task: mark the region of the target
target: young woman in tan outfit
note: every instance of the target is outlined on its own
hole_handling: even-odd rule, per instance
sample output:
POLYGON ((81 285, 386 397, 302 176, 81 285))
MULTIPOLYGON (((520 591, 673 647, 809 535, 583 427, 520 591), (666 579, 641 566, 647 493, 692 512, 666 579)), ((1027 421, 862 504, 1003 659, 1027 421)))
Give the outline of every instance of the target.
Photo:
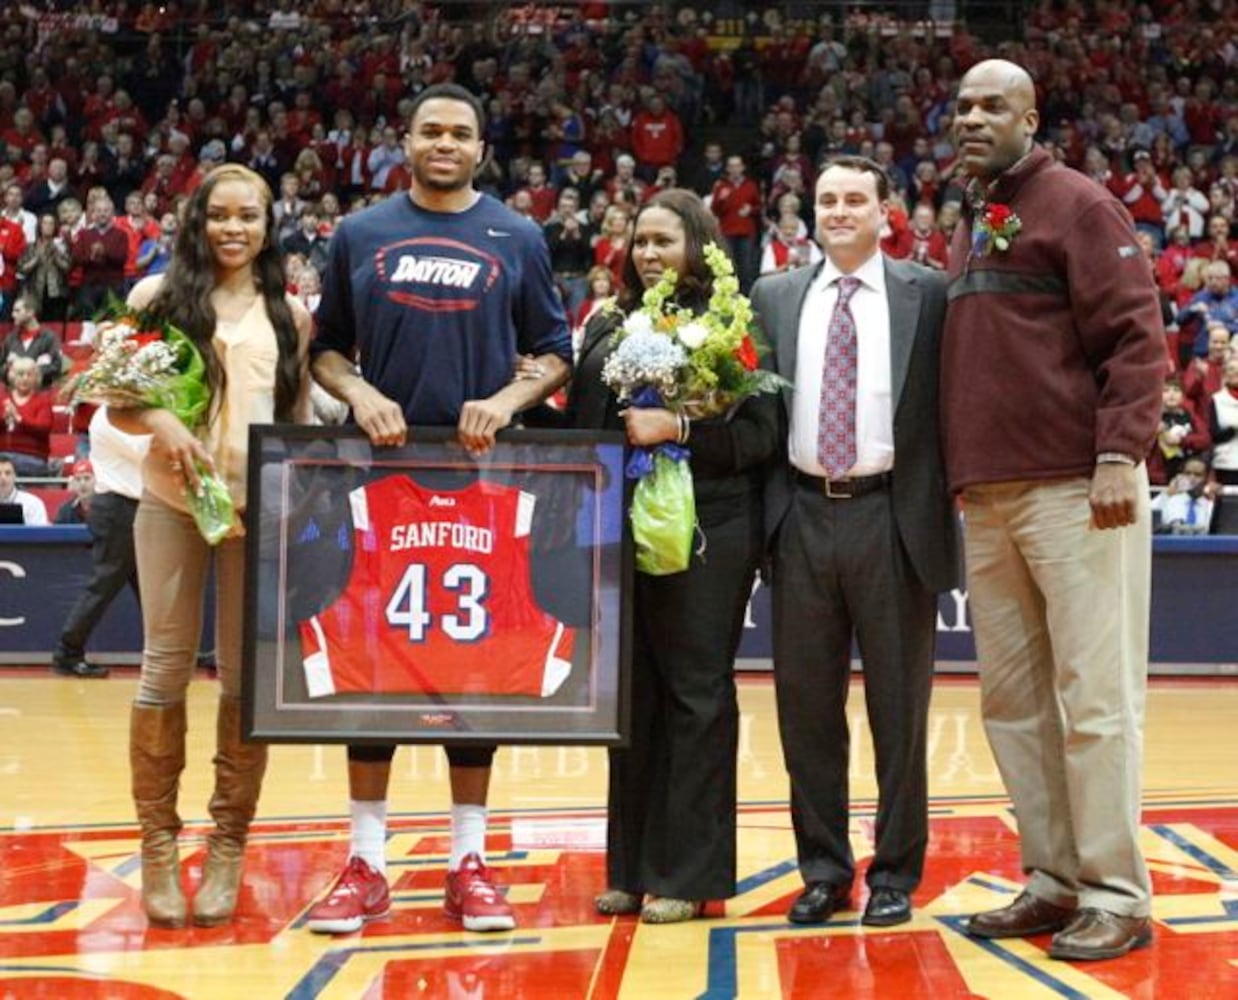
MULTIPOLYGON (((249 423, 306 422, 308 411, 307 349, 311 331, 310 315, 298 301, 285 295, 279 254, 272 241, 272 196, 263 179, 245 168, 228 163, 211 171, 187 204, 168 272, 139 282, 128 303, 173 323, 193 340, 206 360, 211 402, 207 424, 195 434, 169 411, 157 408, 126 411, 119 423, 127 430, 152 434, 152 444, 143 468, 144 489, 135 520, 135 545, 140 579, 153 582, 142 589, 144 648, 138 694, 132 710, 130 748, 133 795, 142 833, 142 894, 150 923, 179 928, 188 920, 188 906, 181 888, 176 838, 181 825, 176 806, 179 778, 185 762, 186 691, 195 666, 205 590, 212 553, 185 507, 184 492, 197 486, 201 467, 226 481, 239 515, 246 503, 246 448, 249 423)), ((266 746, 242 742, 239 705, 244 581, 244 543, 239 516, 232 533, 214 549, 216 654, 220 684, 214 793, 208 806, 217 826, 208 836, 208 853, 193 904, 193 923, 205 927, 231 920, 240 886, 243 850, 266 765, 266 746)))

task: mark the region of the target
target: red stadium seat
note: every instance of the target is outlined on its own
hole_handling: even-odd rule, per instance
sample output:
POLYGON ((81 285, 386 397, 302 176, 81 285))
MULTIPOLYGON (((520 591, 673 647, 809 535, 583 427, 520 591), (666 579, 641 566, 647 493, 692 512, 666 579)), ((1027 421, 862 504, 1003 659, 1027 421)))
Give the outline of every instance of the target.
POLYGON ((78 404, 73 408, 71 426, 74 431, 81 434, 87 433, 93 415, 99 407, 93 403, 84 402, 78 404))
POLYGON ((93 345, 88 342, 78 341, 67 341, 62 344, 62 350, 65 356, 75 363, 79 361, 87 361, 93 354, 93 345))
POLYGON ((70 459, 75 456, 77 444, 77 435, 67 430, 60 432, 53 432, 50 437, 50 445, 49 452, 52 459, 70 459))
POLYGON ((73 494, 69 489, 64 487, 38 486, 27 485, 22 488, 43 501, 46 508, 49 521, 53 521, 61 505, 66 501, 72 498, 73 494))

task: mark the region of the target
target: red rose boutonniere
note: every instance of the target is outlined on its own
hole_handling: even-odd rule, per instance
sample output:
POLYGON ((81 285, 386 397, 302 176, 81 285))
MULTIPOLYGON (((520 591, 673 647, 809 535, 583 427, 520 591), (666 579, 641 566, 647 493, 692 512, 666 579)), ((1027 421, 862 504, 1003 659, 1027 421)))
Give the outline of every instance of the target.
POLYGON ((995 252, 1004 252, 1008 250, 1015 236, 1021 231, 1022 225, 1021 221, 1008 205, 997 203, 990 203, 979 212, 973 225, 972 257, 983 257, 995 252))

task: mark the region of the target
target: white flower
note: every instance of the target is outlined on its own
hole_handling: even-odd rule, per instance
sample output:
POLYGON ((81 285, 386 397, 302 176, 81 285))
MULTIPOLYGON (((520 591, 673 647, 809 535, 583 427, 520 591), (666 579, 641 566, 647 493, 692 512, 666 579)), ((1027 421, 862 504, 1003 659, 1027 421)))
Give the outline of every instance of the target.
POLYGON ((652 317, 642 311, 635 311, 628 316, 622 325, 626 334, 647 334, 654 332, 654 323, 652 317))
POLYGON ((690 350, 695 350, 701 346, 708 337, 709 331, 703 324, 696 322, 689 322, 679 327, 676 331, 676 337, 690 350))
POLYGON ((95 330, 96 343, 99 348, 115 347, 122 344, 138 331, 124 323, 101 323, 95 330))

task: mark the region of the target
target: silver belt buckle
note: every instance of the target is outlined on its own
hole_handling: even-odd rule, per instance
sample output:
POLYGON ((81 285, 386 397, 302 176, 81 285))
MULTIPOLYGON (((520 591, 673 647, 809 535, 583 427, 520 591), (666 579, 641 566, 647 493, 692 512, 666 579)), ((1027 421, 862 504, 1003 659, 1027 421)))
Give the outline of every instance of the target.
POLYGON ((824 480, 824 494, 827 498, 834 499, 851 499, 854 495, 850 492, 844 492, 840 493, 832 492, 831 487, 831 481, 827 476, 824 480))

